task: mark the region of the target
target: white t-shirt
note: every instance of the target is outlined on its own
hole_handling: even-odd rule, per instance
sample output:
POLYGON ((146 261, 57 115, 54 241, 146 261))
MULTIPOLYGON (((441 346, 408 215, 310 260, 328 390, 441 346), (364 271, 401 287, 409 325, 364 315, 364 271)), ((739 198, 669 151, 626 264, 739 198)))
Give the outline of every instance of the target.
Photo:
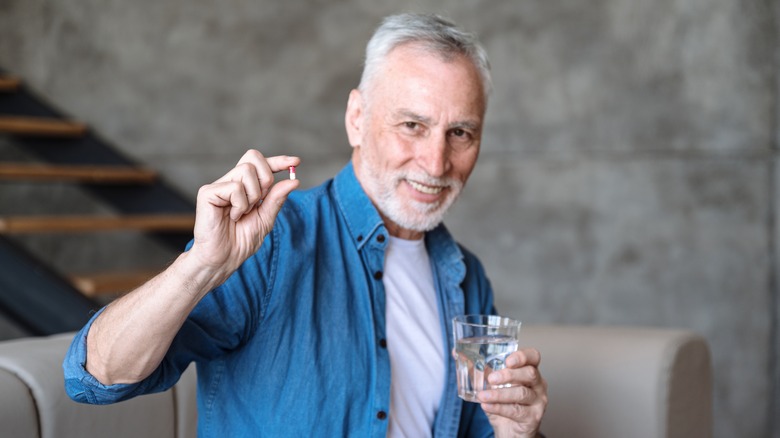
POLYGON ((424 240, 405 240, 391 236, 387 246, 383 279, 386 295, 386 338, 391 366, 391 389, 388 432, 388 437, 422 437, 431 436, 433 425, 445 384, 444 344, 432 271, 424 240))

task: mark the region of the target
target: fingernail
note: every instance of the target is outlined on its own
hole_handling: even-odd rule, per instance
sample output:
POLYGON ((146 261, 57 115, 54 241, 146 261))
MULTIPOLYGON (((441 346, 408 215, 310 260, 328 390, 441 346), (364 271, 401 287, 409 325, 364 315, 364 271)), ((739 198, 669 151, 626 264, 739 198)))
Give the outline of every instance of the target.
POLYGON ((510 367, 514 367, 514 366, 518 365, 518 359, 514 356, 509 356, 506 361, 506 365, 510 367))
POLYGON ((481 391, 477 394, 479 394, 479 398, 483 401, 487 401, 491 399, 492 399, 492 393, 488 391, 481 391))
POLYGON ((499 375, 496 373, 491 373, 488 377, 489 382, 492 384, 496 384, 500 383, 501 380, 499 375))

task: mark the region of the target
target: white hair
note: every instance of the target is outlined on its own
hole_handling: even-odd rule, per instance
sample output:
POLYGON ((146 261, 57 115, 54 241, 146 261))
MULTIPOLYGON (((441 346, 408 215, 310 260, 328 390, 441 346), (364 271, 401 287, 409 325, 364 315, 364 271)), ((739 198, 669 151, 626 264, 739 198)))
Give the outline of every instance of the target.
POLYGON ((386 17, 367 44, 364 68, 358 89, 365 93, 369 85, 374 79, 382 63, 390 52, 397 47, 404 44, 413 43, 424 49, 447 60, 459 55, 467 57, 476 67, 481 77, 484 95, 486 101, 492 89, 492 82, 490 70, 490 64, 486 53, 474 34, 466 32, 460 29, 452 22, 438 15, 430 14, 416 14, 408 13, 386 17))

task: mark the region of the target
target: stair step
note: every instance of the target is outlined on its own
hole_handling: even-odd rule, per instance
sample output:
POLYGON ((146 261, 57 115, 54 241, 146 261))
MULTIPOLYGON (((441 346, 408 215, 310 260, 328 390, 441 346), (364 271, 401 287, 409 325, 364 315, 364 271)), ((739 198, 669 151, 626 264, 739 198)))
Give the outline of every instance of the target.
POLYGON ((148 184, 155 181, 157 174, 151 170, 137 167, 125 166, 71 165, 55 165, 20 163, 0 163, 0 180, 24 180, 47 181, 69 181, 89 183, 135 183, 148 184))
POLYGON ((183 232, 192 231, 195 220, 194 214, 149 214, 145 215, 131 215, 114 217, 106 216, 24 216, 0 217, 0 234, 6 234, 55 233, 67 233, 120 230, 156 231, 160 232, 165 231, 183 232))
POLYGON ((18 78, 11 77, 7 76, 0 76, 0 92, 11 91, 15 91, 20 86, 21 82, 18 78))
POLYGON ((0 118, 0 132, 10 134, 36 136, 73 137, 78 137, 83 135, 87 130, 86 125, 78 122, 49 118, 44 118, 21 116, 2 115, 0 118))
POLYGON ((144 283, 159 273, 159 271, 147 270, 148 271, 108 273, 98 273, 71 275, 69 279, 74 286, 85 295, 89 297, 95 297, 120 294, 131 291, 144 283))

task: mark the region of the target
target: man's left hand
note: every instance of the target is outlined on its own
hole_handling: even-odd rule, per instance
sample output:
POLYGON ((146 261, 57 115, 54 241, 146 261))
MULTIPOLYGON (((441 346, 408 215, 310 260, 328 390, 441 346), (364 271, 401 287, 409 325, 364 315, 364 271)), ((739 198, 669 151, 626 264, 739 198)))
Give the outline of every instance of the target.
POLYGON ((511 384, 511 387, 492 389, 480 391, 477 396, 482 408, 487 415, 497 437, 536 437, 539 432, 540 424, 548 402, 547 391, 547 383, 541 375, 538 368, 541 360, 541 354, 535 349, 524 349, 513 353, 507 357, 505 369, 491 373, 488 377, 488 381, 492 386, 511 384))

